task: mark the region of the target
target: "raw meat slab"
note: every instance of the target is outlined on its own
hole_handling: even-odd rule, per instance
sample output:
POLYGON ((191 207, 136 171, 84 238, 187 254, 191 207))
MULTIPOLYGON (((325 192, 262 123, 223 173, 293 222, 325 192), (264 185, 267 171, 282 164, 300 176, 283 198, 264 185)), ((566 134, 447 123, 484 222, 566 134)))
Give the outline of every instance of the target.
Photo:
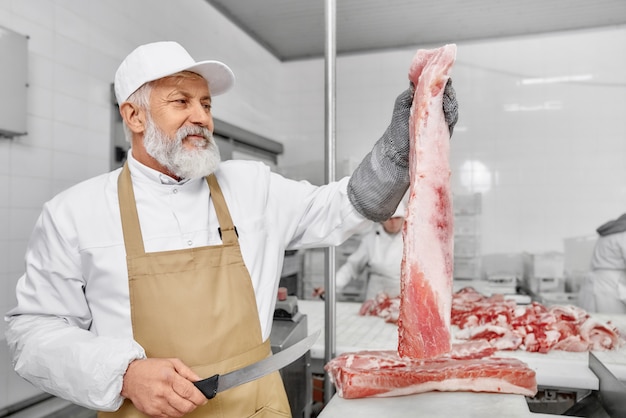
POLYGON ((449 149, 450 135, 443 111, 443 92, 456 56, 456 45, 450 44, 437 49, 417 51, 409 71, 409 78, 416 88, 410 117, 410 143, 409 166, 410 176, 409 199, 403 233, 404 248, 401 272, 401 299, 398 323, 399 327, 398 351, 400 356, 415 359, 433 359, 450 351, 450 324, 453 282, 453 217, 450 184, 449 149))
POLYGON ((480 359, 455 359, 447 357, 422 361, 400 358, 394 351, 365 351, 353 353, 345 353, 333 359, 325 366, 340 396, 347 399, 370 397, 384 397, 399 396, 434 391, 467 391, 518 394, 533 397, 537 391, 535 372, 524 363, 514 358, 505 358, 487 357, 480 359))

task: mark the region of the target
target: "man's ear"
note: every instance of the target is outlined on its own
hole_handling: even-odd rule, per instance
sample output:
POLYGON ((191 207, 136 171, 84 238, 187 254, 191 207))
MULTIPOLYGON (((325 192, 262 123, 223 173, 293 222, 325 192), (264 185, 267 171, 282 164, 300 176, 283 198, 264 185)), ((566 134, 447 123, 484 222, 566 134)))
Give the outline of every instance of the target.
POLYGON ((146 117, 145 110, 135 104, 128 102, 124 102, 120 107, 120 114, 126 124, 133 133, 143 133, 145 130, 145 123, 146 117))

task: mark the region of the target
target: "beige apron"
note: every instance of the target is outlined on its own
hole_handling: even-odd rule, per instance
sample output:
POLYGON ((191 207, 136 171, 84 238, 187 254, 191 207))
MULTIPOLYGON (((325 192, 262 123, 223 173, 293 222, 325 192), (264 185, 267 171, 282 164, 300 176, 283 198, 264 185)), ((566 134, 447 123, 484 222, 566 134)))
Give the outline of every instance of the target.
MULTIPOLYGON (((135 340, 144 347, 147 357, 164 358, 178 357, 202 378, 232 371, 271 355, 269 340, 263 343, 256 301, 249 273, 243 261, 236 232, 225 201, 214 175, 206 177, 220 226, 223 245, 150 253, 145 254, 129 169, 125 164, 118 181, 118 191, 127 257, 132 325, 135 340)), ((185 417, 291 417, 289 404, 279 372, 275 372, 263 378, 222 392, 185 417)), ((145 417, 127 399, 120 409, 113 413, 99 413, 99 417, 145 417)))

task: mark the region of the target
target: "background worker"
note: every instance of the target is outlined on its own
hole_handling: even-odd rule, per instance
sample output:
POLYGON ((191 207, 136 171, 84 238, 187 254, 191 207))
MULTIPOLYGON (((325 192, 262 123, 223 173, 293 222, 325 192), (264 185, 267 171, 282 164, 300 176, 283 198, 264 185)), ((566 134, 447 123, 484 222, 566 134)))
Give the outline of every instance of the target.
MULTIPOLYGON (((285 250, 340 244, 370 221, 389 218, 408 187, 408 120, 413 92, 406 90, 396 101, 390 126, 351 177, 319 187, 281 177, 259 162, 236 160, 221 162, 213 136, 212 100, 234 86, 234 73, 223 63, 209 60, 197 62, 176 42, 158 42, 139 46, 126 57, 115 74, 115 93, 131 149, 124 167, 74 185, 45 203, 28 245, 25 260, 26 271, 16 285, 17 306, 7 313, 7 340, 16 372, 40 389, 85 407, 102 411, 99 417, 207 417, 290 416, 289 404, 278 372, 222 392, 209 402, 192 383, 197 380, 230 371, 258 361, 271 353, 269 337, 285 250)), ((448 87, 446 116, 451 130, 457 118, 453 89, 448 87)))
POLYGON ((597 228, 599 237, 595 245, 590 264, 590 271, 581 287, 579 298, 581 307, 590 312, 626 314, 626 213, 616 219, 609 221, 597 228))
MULTIPOLYGON (((336 286, 339 290, 344 288, 353 279, 359 278, 366 269, 368 272, 365 299, 374 299, 378 293, 383 292, 390 297, 396 297, 400 295, 400 279, 403 250, 402 228, 404 224, 406 207, 404 198, 398 206, 392 217, 382 222, 374 224, 370 230, 364 234, 355 252, 350 255, 336 273, 336 286)), ((319 287, 314 290, 313 296, 321 296, 325 294, 325 288, 319 287)))

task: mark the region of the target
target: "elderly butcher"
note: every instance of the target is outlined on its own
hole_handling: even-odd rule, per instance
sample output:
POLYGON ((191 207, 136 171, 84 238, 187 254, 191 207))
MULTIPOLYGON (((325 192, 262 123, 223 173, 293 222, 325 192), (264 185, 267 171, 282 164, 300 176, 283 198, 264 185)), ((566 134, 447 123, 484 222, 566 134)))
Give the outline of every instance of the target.
MULTIPOLYGON (((219 61, 196 61, 176 42, 159 42, 139 46, 124 59, 115 75, 115 93, 131 149, 124 167, 66 189, 45 204, 27 246, 25 272, 16 286, 17 306, 7 313, 7 339, 16 372, 41 390, 100 412, 100 417, 209 417, 290 416, 289 404, 278 372, 218 394, 209 401, 193 383, 200 379, 237 369, 266 357, 271 353, 269 339, 284 250, 338 245, 370 221, 381 221, 393 214, 408 186, 408 128, 412 90, 404 91, 395 102, 391 124, 351 177, 319 187, 280 176, 258 161, 221 161, 213 136, 212 98, 231 90, 235 79, 229 67, 219 61)), ((457 118, 457 106, 453 89, 447 85, 443 109, 451 132, 457 118)))

